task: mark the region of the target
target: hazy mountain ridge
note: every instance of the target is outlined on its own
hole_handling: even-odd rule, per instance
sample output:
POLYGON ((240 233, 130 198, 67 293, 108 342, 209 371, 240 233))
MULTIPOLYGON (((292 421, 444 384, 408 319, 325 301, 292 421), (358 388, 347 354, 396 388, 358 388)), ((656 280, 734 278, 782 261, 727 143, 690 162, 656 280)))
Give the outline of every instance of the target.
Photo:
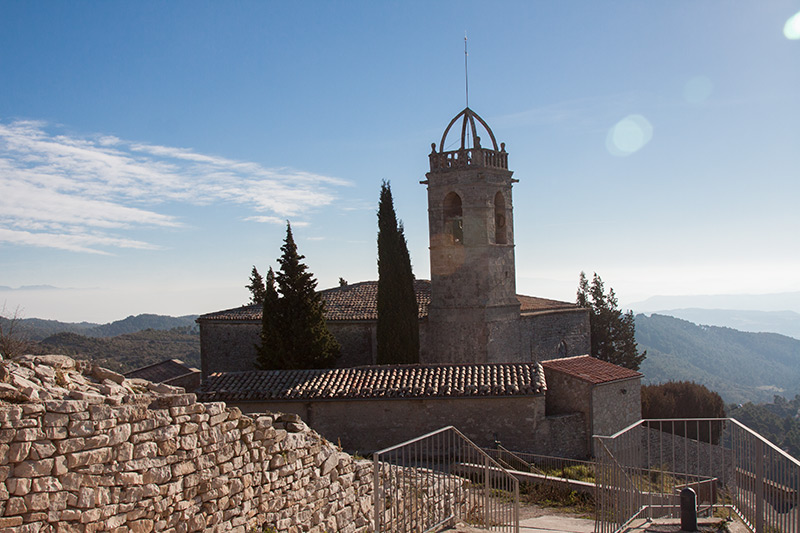
POLYGON ((761 294, 731 294, 709 295, 657 295, 635 303, 626 304, 625 308, 631 308, 637 313, 658 313, 665 309, 683 309, 692 308, 712 310, 727 310, 770 311, 792 311, 800 313, 800 291, 792 292, 761 294))
POLYGON ((718 309, 683 308, 678 309, 655 311, 661 315, 668 315, 698 324, 732 328, 747 332, 770 332, 788 336, 800 340, 800 313, 792 311, 761 311, 718 309))
POLYGON ((104 324, 86 322, 72 323, 34 318, 26 318, 18 320, 17 329, 18 333, 33 341, 40 341, 59 333, 75 333, 89 337, 110 337, 149 329, 156 330, 169 330, 177 328, 197 328, 195 321, 198 315, 187 315, 179 317, 151 314, 141 314, 135 316, 131 315, 124 319, 104 324))
POLYGON ((721 395, 726 402, 738 403, 771 401, 776 393, 789 398, 800 392, 800 340, 774 333, 758 333, 744 332, 725 327, 702 326, 674 317, 656 314, 649 316, 638 314, 636 318, 636 337, 641 349, 647 349, 648 353, 641 369, 645 376, 645 383, 655 383, 673 380, 689 380, 704 384, 721 395))

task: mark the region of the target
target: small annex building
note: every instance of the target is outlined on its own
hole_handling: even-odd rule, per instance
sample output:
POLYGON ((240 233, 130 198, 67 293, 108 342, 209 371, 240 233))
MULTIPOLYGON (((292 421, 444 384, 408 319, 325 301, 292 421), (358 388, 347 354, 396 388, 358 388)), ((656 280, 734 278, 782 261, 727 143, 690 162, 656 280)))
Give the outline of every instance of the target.
POLYGON ((579 412, 584 414, 587 435, 611 435, 641 419, 641 373, 586 355, 545 361, 542 363, 546 381, 549 385, 549 391, 546 398, 547 413, 551 415, 574 413, 579 412))

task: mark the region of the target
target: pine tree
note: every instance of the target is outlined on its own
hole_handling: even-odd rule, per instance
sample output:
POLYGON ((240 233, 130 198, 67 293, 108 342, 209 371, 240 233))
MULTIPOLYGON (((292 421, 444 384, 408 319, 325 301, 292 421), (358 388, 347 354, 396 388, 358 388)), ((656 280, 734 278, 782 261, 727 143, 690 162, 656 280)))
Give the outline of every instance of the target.
POLYGON ((265 283, 263 278, 254 265, 251 272, 250 284, 245 286, 251 292, 251 298, 248 304, 263 304, 266 292, 265 283))
POLYGON ((402 222, 398 222, 394 207, 390 184, 384 180, 381 187, 378 214, 378 266, 379 274, 377 300, 377 363, 382 364, 411 364, 419 362, 419 329, 418 306, 414 289, 414 278, 402 222))
POLYGON ((590 310, 591 348, 594 357, 637 371, 646 356, 646 351, 639 354, 635 336, 635 324, 632 310, 624 313, 618 308, 618 301, 612 288, 608 293, 604 293, 604 285, 601 278, 595 272, 591 285, 587 281, 585 273, 581 271, 577 295, 577 304, 590 310))
POLYGON ((340 346, 328 329, 324 319, 324 303, 316 290, 317 282, 302 261, 305 257, 298 254, 290 224, 287 223, 287 233, 279 260, 280 268, 274 277, 278 289, 268 277, 262 322, 261 345, 256 365, 262 368, 289 369, 307 369, 332 367, 340 351, 340 346))

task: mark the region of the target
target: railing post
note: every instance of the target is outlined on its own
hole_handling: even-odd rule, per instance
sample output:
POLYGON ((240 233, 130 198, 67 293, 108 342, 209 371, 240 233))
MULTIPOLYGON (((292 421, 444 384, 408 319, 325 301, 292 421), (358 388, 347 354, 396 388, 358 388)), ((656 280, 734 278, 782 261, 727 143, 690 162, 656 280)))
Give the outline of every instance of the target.
POLYGON ((485 486, 484 495, 485 499, 484 503, 485 519, 484 524, 487 528, 490 527, 490 512, 489 505, 490 501, 489 484, 489 460, 488 455, 484 455, 485 486))
POLYGON ((519 523, 520 519, 519 515, 520 505, 519 487, 519 483, 516 479, 514 482, 514 533, 519 533, 519 523))
POLYGON ((379 478, 379 456, 376 452, 373 457, 373 512, 374 516, 373 531, 376 533, 380 531, 380 512, 381 504, 379 494, 380 487, 379 478))
POLYGON ((764 456, 763 443, 761 439, 755 439, 756 468, 755 477, 756 484, 755 488, 756 494, 756 518, 755 523, 756 533, 764 533, 764 463, 764 456))

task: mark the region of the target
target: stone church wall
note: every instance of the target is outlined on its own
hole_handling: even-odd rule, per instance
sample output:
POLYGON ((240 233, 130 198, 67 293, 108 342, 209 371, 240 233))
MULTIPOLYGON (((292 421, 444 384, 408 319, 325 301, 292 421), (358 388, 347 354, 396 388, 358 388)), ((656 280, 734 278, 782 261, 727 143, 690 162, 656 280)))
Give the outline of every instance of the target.
MULTIPOLYGON (((260 342, 260 323, 254 322, 203 321, 200 329, 202 368, 203 377, 215 372, 244 371, 254 369, 253 363, 256 357, 256 347, 260 342)), ((329 329, 342 346, 341 357, 337 360, 336 367, 343 368, 372 365, 376 364, 377 354, 376 321, 331 322, 327 324, 329 329)), ((427 320, 420 320, 420 357, 423 362, 426 354, 427 320)))
POLYGON ((522 314, 520 321, 522 351, 531 355, 529 360, 540 361, 573 356, 591 354, 589 317, 588 312, 582 309, 568 310, 522 314))
MULTIPOLYGON (((239 409, 226 407, 224 403, 197 403, 193 394, 168 393, 155 395, 142 384, 110 372, 94 373, 94 379, 74 370, 50 368, 30 362, 0 387, 2 398, 24 403, 14 405, 0 402, 0 532, 30 533, 115 532, 160 532, 227 531, 243 533, 263 524, 279 531, 318 532, 329 531, 368 532, 371 518, 372 465, 367 461, 357 461, 321 437, 293 415, 242 415, 239 409), (63 389, 71 398, 39 401, 63 389)), ((150 388, 169 391, 169 386, 149 384, 150 388)))
POLYGON ((341 445, 346 450, 363 454, 382 449, 450 425, 454 426, 480 447, 493 447, 496 439, 509 449, 542 454, 553 454, 568 457, 585 457, 588 438, 583 414, 549 418, 545 418, 545 399, 543 395, 510 397, 345 400, 264 402, 229 402, 247 412, 254 412, 274 410, 298 414, 327 439, 341 445))
POLYGON ((375 364, 377 356, 377 342, 376 323, 367 321, 361 322, 352 322, 346 323, 329 323, 327 327, 341 345, 341 355, 335 366, 342 368, 375 364))
POLYGON ((215 372, 223 372, 252 370, 256 355, 256 347, 260 342, 260 336, 261 326, 259 322, 205 322, 201 324, 200 331, 201 353, 201 368, 203 376, 207 376, 215 372))

